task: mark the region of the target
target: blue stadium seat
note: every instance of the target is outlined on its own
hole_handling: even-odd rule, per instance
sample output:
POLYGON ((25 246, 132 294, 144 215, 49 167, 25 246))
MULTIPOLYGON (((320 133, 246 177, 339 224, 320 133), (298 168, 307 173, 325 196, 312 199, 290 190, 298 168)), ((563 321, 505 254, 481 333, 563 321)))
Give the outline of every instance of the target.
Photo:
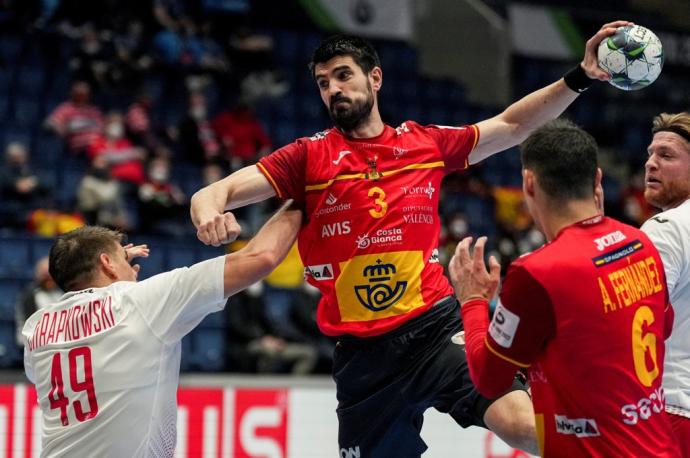
POLYGON ((50 250, 53 244, 55 239, 51 238, 35 237, 31 242, 31 262, 33 266, 41 258, 49 256, 50 250))
POLYGON ((225 330, 217 329, 196 328, 191 334, 194 359, 194 363, 200 370, 207 371, 218 371, 223 369, 225 356, 225 330))
POLYGON ((0 56, 4 62, 16 62, 18 59, 22 49, 22 40, 21 36, 17 36, 5 35, 0 40, 0 56))
POLYGON ((195 263, 197 258, 195 254, 195 250, 193 246, 186 246, 181 242, 168 246, 167 250, 168 256, 168 270, 185 266, 190 266, 195 263))
POLYGON ((225 314, 223 310, 218 312, 212 313, 206 316, 199 325, 198 328, 211 329, 225 329, 226 323, 225 314))
POLYGON ((16 123, 23 127, 33 127, 38 123, 40 123, 42 114, 40 105, 38 101, 31 98, 25 98, 23 97, 15 99, 14 114, 14 119, 16 123))
POLYGON ((0 277, 0 317, 4 317, 6 319, 12 319, 14 316, 14 308, 21 292, 31 280, 30 278, 12 277, 0 277))
POLYGON ((30 240, 18 237, 2 237, 0 240, 0 275, 9 276, 30 276, 33 269, 30 256, 30 240))
POLYGON ((19 93, 29 95, 37 94, 42 92, 45 82, 45 77, 46 73, 44 69, 40 67, 23 67, 18 73, 16 83, 16 89, 19 93))
POLYGON ((153 246, 149 245, 151 249, 148 258, 143 258, 137 262, 141 267, 138 279, 144 279, 160 273, 166 270, 165 260, 166 254, 165 250, 158 246, 153 246))
POLYGON ((22 359, 22 354, 20 348, 17 346, 15 336, 15 328, 14 321, 3 319, 0 322, 0 368, 9 368, 18 367, 22 359))

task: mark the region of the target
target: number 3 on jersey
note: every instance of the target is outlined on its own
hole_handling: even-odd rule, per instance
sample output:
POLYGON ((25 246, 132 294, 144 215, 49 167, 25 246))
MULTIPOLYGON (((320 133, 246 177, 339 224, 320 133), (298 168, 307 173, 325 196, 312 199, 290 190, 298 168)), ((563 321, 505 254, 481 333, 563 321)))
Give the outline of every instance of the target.
POLYGON ((385 200, 386 194, 382 188, 378 187, 372 187, 368 193, 368 197, 374 198, 374 208, 369 210, 370 215, 375 218, 382 218, 387 212, 388 204, 385 200))
MULTIPOLYGON (((73 402, 74 412, 76 417, 79 422, 83 422, 96 416, 98 412, 98 407, 93 380, 91 357, 91 352, 89 347, 78 347, 69 351, 68 356, 68 361, 70 384, 71 389, 75 394, 81 391, 85 391, 87 395, 89 407, 88 411, 84 411, 82 404, 78 399, 73 402), (78 358, 82 359, 84 380, 80 382, 77 374, 79 366, 78 363, 78 358)), ((64 394, 64 386, 61 357, 61 353, 57 352, 53 357, 51 371, 51 389, 48 396, 51 409, 60 409, 60 417, 63 426, 67 426, 69 422, 67 411, 70 403, 68 398, 64 394)))

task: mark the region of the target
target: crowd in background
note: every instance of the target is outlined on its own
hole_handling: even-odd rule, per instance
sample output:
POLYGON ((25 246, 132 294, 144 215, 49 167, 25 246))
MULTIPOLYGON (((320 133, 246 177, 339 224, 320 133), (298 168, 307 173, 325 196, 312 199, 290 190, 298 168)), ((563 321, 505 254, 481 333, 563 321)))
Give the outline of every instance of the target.
MULTIPOLYGON (((2 233, 28 233, 50 237, 87 223, 120 229, 131 235, 148 235, 183 239, 195 236, 188 214, 191 187, 207 185, 271 152, 276 146, 254 109, 258 102, 270 103, 292 89, 273 59, 272 38, 243 25, 241 18, 229 16, 220 21, 207 17, 195 1, 157 0, 146 2, 84 2, 57 0, 24 10, 13 24, 36 37, 43 61, 55 70, 68 68, 70 82, 62 100, 49 110, 39 127, 62 141, 61 158, 81 172, 72 199, 59 200, 56 184, 42 178, 35 168, 43 158, 33 157, 28 144, 12 141, 4 145, 4 159, 0 172, 2 233)), ((227 370, 243 372, 279 372, 300 374, 329 371, 333 342, 319 333, 314 318, 318 294, 303 281, 303 267, 294 249, 280 268, 261 283, 230 299, 226 312, 227 370)), ((490 249, 506 267, 514 258, 543 244, 543 236, 534 228, 522 201, 520 188, 488 182, 484 173, 490 163, 447 178, 441 191, 441 261, 446 263, 459 240, 468 235, 489 235, 490 249)), ((630 176, 606 175, 606 213, 638 226, 654 212, 643 199, 642 170, 631 170, 630 176)), ((16 302, 17 329, 36 308, 59 295, 43 258, 36 267, 35 277, 16 302)), ((270 204, 241 210, 237 215, 246 232, 230 249, 237 249, 262 223, 272 208, 270 204)), ((325 113, 322 128, 331 126, 325 113)))

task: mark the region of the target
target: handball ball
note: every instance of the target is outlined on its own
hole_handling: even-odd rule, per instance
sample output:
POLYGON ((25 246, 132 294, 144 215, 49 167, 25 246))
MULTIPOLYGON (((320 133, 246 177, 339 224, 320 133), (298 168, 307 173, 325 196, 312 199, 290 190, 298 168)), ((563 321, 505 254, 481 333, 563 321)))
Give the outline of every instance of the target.
POLYGON ((602 41, 598 48, 598 65, 611 76, 609 83, 617 88, 628 91, 639 90, 649 85, 656 80, 661 72, 664 60, 662 44, 656 35, 647 28, 637 25, 618 27, 615 34, 602 41))

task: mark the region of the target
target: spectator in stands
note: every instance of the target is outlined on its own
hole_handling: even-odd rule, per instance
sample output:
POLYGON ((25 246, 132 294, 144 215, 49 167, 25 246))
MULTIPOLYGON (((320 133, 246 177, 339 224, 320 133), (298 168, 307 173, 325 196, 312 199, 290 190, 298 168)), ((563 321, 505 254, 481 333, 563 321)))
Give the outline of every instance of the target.
POLYGON ((228 368, 234 372, 257 372, 264 373, 287 372, 297 375, 312 373, 317 361, 317 350, 308 344, 289 342, 273 334, 267 325, 263 313, 263 302, 261 297, 262 283, 257 283, 246 290, 230 298, 225 310, 227 314, 228 330, 228 368))
POLYGON ((3 201, 0 217, 3 226, 22 227, 26 222, 28 212, 46 204, 48 199, 48 189, 32 171, 29 164, 29 152, 22 143, 14 142, 7 145, 5 152, 5 164, 0 170, 0 195, 3 201))
POLYGON ((187 214, 187 198, 176 184, 170 182, 170 163, 168 159, 163 157, 158 157, 151 160, 148 167, 148 176, 146 182, 139 187, 138 195, 139 199, 140 225, 141 232, 175 236, 182 235, 186 232, 190 232, 192 228, 187 226, 186 218, 187 214))
POLYGON ((151 151, 155 150, 162 145, 162 140, 156 135, 155 130, 152 124, 151 113, 153 101, 151 96, 146 92, 142 92, 137 96, 135 101, 128 109, 125 116, 126 130, 129 137, 134 143, 151 151))
POLYGON ((209 120, 208 106, 206 98, 203 93, 197 92, 193 92, 189 95, 188 102, 188 110, 186 115, 180 123, 178 128, 180 145, 184 154, 191 162, 202 163, 218 158, 220 151, 220 146, 209 120))
POLYGON ((124 118, 120 112, 110 112, 106 119, 104 130, 90 145, 88 149, 89 159, 93 162, 94 158, 102 155, 110 169, 111 176, 116 179, 126 184, 131 191, 146 181, 144 162, 147 153, 141 148, 134 145, 130 140, 125 137, 125 131, 124 118))
POLYGON ((114 50, 111 45, 101 39, 99 32, 92 24, 86 24, 81 29, 82 36, 80 45, 70 63, 70 67, 73 71, 75 79, 86 81, 94 88, 102 87, 106 81, 114 56, 114 50))
POLYGON ((212 183, 219 181, 227 175, 227 171, 217 162, 210 162, 205 164, 202 170, 202 183, 204 187, 212 183))
POLYGON ((222 146, 222 155, 230 164, 233 171, 256 162, 261 157, 271 152, 271 141, 251 109, 246 103, 239 103, 233 108, 221 113, 213 119, 212 124, 214 131, 222 146))
POLYGON ((107 160, 104 154, 93 158, 91 166, 80 183, 77 194, 77 208, 83 215, 88 225, 98 225, 121 230, 129 230, 130 226, 125 208, 123 193, 120 182, 112 178, 107 160))
POLYGON ((90 104, 91 89, 89 84, 83 81, 76 81, 72 86, 69 99, 56 107, 46 120, 46 127, 50 129, 63 139, 72 153, 82 153, 97 139, 103 128, 103 116, 99 108, 90 104))
POLYGON ((141 83, 145 72, 149 70, 153 64, 153 59, 150 54, 144 34, 144 27, 142 21, 136 19, 128 22, 125 29, 118 33, 113 38, 113 42, 115 49, 115 57, 111 64, 111 70, 109 76, 110 83, 116 88, 124 90, 130 93, 134 91, 141 83))
POLYGON ((16 341, 19 345, 23 345, 23 341, 21 332, 25 322, 35 311, 59 300, 63 293, 61 289, 55 283, 49 272, 49 262, 48 257, 43 257, 37 261, 34 270, 34 276, 33 280, 25 289, 21 294, 15 306, 16 341))

